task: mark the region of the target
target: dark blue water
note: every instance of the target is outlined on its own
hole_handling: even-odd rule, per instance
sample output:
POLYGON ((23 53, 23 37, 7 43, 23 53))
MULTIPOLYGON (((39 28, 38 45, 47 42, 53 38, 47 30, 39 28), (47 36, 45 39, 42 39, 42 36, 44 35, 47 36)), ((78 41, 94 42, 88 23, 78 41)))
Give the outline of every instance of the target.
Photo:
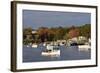
POLYGON ((71 47, 60 46, 59 49, 60 47, 60 56, 43 56, 41 55, 42 51, 46 48, 42 46, 40 46, 37 48, 35 48, 23 46, 23 62, 35 62, 48 61, 55 61, 68 60, 76 60, 89 59, 91 58, 91 50, 83 51, 79 51, 77 46, 71 47))

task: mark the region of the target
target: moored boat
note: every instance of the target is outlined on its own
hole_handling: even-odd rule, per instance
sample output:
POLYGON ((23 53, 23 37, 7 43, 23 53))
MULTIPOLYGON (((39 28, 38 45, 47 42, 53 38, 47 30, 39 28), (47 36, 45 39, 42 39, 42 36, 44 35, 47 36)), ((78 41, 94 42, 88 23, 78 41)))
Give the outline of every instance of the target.
POLYGON ((46 50, 48 51, 44 51, 43 50, 42 55, 48 56, 51 55, 60 55, 60 50, 56 50, 50 51, 52 50, 46 50))
POLYGON ((90 45, 89 45, 78 45, 79 51, 86 51, 92 48, 91 47, 90 45))
POLYGON ((47 45, 46 48, 47 49, 40 54, 47 56, 52 55, 50 56, 55 55, 60 55, 60 48, 59 50, 58 46, 51 45, 47 45))
POLYGON ((26 47, 30 47, 28 44, 26 47))
POLYGON ((39 46, 36 44, 32 44, 32 48, 37 48, 39 46))

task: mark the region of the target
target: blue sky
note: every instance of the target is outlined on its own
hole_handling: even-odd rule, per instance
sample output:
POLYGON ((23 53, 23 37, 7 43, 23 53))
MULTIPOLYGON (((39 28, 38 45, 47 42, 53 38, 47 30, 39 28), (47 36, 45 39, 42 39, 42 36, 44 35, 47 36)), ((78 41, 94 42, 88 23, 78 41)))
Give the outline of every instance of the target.
POLYGON ((90 24, 91 22, 91 14, 89 13, 84 13, 80 12, 82 13, 76 12, 66 12, 52 11, 46 11, 32 10, 23 10, 23 26, 24 28, 31 27, 34 29, 38 29, 40 27, 49 27, 47 28, 54 27, 59 27, 60 26, 65 27, 69 27, 73 25, 76 26, 80 26, 84 24, 90 24))

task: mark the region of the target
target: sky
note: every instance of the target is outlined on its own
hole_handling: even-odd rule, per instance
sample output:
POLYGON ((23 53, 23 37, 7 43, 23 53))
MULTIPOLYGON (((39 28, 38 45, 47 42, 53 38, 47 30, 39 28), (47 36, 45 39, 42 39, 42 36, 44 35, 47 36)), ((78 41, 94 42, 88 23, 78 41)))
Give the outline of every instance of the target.
POLYGON ((91 14, 89 13, 84 13, 80 12, 82 13, 78 12, 66 12, 52 11, 46 11, 32 10, 23 10, 23 26, 24 28, 31 27, 33 28, 31 29, 38 29, 40 27, 49 27, 47 28, 56 27, 61 27, 59 26, 63 27, 78 26, 80 26, 86 24, 91 24, 91 14))

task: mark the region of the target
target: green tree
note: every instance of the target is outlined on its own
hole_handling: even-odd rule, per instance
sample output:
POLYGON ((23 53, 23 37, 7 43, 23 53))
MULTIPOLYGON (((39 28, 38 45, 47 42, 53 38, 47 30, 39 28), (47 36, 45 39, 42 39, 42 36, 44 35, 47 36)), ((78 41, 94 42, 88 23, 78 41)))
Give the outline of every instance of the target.
POLYGON ((26 28, 24 28, 23 31, 23 43, 26 44, 33 42, 32 41, 32 28, 30 27, 26 28))
POLYGON ((80 36, 84 36, 88 38, 92 37, 91 36, 91 25, 90 24, 86 24, 80 27, 79 28, 80 32, 80 36))

